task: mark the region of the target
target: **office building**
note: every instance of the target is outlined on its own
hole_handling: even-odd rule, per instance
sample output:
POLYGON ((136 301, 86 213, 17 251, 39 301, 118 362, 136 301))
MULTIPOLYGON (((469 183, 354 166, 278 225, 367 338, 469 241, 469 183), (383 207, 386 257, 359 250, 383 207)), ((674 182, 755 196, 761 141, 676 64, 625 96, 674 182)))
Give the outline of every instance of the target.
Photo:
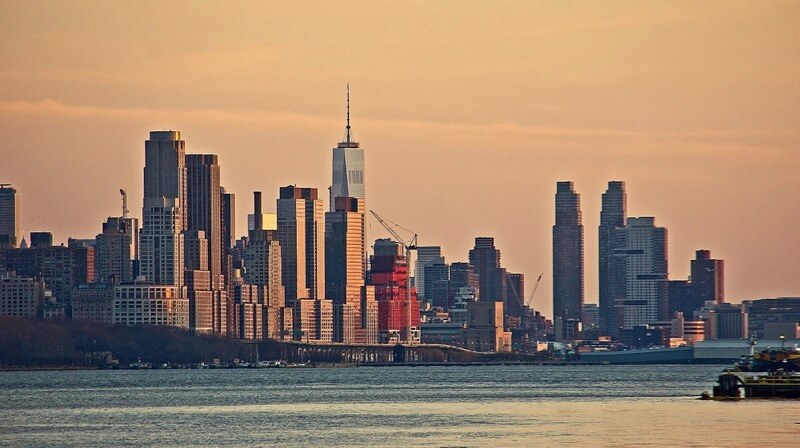
POLYGON ((325 290, 329 298, 333 300, 334 312, 334 342, 349 342, 355 341, 357 329, 361 329, 361 304, 365 278, 364 241, 365 213, 363 199, 351 197, 335 197, 334 211, 325 214, 325 290))
POLYGON ((139 236, 138 219, 123 217, 109 217, 102 226, 102 233, 96 236, 94 248, 95 258, 94 263, 96 281, 107 283, 124 283, 131 282, 134 278, 134 265, 138 259, 139 236))
POLYGON ((32 278, 42 278, 47 288, 52 291, 56 304, 64 309, 68 317, 73 289, 79 285, 94 282, 94 247, 81 247, 51 246, 43 243, 34 248, 7 249, 6 254, 6 263, 8 271, 15 271, 18 276, 32 278))
POLYGON ((478 279, 478 293, 477 295, 479 300, 496 301, 497 297, 487 297, 490 290, 489 285, 491 282, 491 275, 492 271, 500 267, 500 251, 494 247, 494 237, 476 237, 474 248, 469 251, 469 263, 473 268, 478 279))
POLYGON ((417 291, 419 300, 431 302, 431 299, 425 297, 425 288, 426 284, 425 279, 425 267, 430 263, 444 264, 445 262, 440 246, 418 246, 416 252, 416 264, 414 274, 414 285, 417 291))
POLYGON ((627 199, 625 189, 625 183, 621 181, 609 181, 607 190, 602 196, 602 207, 600 217, 598 248, 599 256, 599 308, 601 329, 608 333, 617 327, 615 320, 615 305, 617 295, 615 291, 614 252, 615 248, 613 236, 615 229, 624 227, 627 219, 627 199))
POLYGON ((423 267, 425 286, 428 295, 427 302, 434 307, 439 307, 446 310, 451 306, 449 294, 450 288, 450 265, 444 262, 443 256, 428 262, 423 267))
POLYGON ((34 319, 41 319, 43 316, 43 309, 46 302, 52 300, 50 293, 46 288, 43 280, 29 277, 20 277, 10 272, 0 276, 0 316, 5 316, 34 319))
POLYGON ((114 289, 115 294, 113 304, 113 324, 132 326, 137 325, 163 325, 189 329, 189 301, 185 297, 185 291, 180 287, 169 285, 160 285, 136 284, 116 285, 114 289))
POLYGON ((557 182, 557 191, 555 197, 555 224, 553 228, 553 315, 564 319, 580 319, 584 298, 584 252, 583 229, 580 207, 580 195, 575 192, 573 182, 569 181, 557 182))
POLYGON ((222 267, 222 228, 223 220, 220 190, 220 168, 217 155, 209 154, 187 154, 185 158, 186 172, 186 222, 188 231, 202 231, 205 235, 206 251, 208 255, 208 271, 210 271, 211 285, 215 291, 224 288, 224 279, 222 267))
POLYGON ((464 347, 471 350, 486 352, 511 352, 511 333, 504 330, 504 317, 503 304, 499 302, 472 302, 467 305, 467 328, 464 333, 464 347))
POLYGON ((709 250, 702 249, 696 251, 696 255, 695 259, 691 261, 691 286, 695 310, 709 301, 716 303, 720 303, 724 302, 724 260, 712 259, 711 254, 709 250))
POLYGON ((350 95, 348 83, 347 92, 347 102, 346 125, 344 140, 333 149, 332 180, 330 195, 330 210, 335 212, 335 198, 340 197, 349 197, 359 199, 365 203, 365 173, 364 150, 353 138, 350 123, 350 95))
POLYGON ((180 137, 180 131, 152 131, 145 145, 143 220, 140 236, 140 270, 145 279, 152 284, 177 287, 179 292, 184 283, 183 278, 183 232, 186 228, 186 188, 185 143, 180 137))
POLYGON ((213 281, 209 268, 209 244, 204 231, 190 230, 184 232, 184 260, 185 272, 184 276, 189 307, 189 328, 197 333, 205 333, 209 334, 213 332, 214 306, 214 293, 221 290, 213 288, 213 281))
POLYGON ((7 247, 16 248, 21 241, 20 220, 20 205, 16 190, 9 184, 0 184, 0 248, 7 247))
POLYGON ((97 282, 96 283, 80 285, 73 291, 72 298, 72 320, 77 321, 89 321, 111 325, 113 321, 114 283, 97 282))
POLYGON ((766 330, 766 324, 771 323, 800 323, 800 297, 778 297, 743 301, 742 305, 748 316, 748 331, 749 335, 759 338, 765 338, 766 330))
POLYGON ((616 229, 613 234, 614 242, 614 270, 616 278, 615 291, 617 298, 615 305, 616 311, 616 321, 620 328, 627 329, 668 318, 668 277, 667 230, 662 227, 656 227, 654 217, 642 217, 640 218, 628 218, 625 227, 616 229))
POLYGON ((278 239, 281 245, 282 261, 282 277, 284 285, 287 305, 293 306, 298 298, 325 299, 324 244, 324 213, 322 200, 318 199, 318 192, 316 188, 300 188, 292 185, 280 188, 280 195, 277 201, 278 227, 278 239))

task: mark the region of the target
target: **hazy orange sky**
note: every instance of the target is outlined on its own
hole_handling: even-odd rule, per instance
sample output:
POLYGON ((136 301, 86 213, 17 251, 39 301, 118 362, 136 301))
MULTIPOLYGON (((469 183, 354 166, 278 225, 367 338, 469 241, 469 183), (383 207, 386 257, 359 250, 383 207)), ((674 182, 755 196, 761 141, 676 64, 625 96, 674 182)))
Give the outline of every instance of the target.
MULTIPOLYGON (((144 142, 152 129, 180 129, 190 151, 219 153, 224 185, 237 195, 238 231, 244 233, 253 190, 263 190, 271 212, 279 186, 293 183, 327 190, 331 176, 331 148, 344 137, 344 84, 352 83, 354 135, 367 150, 367 206, 419 233, 420 245, 442 245, 448 261, 464 261, 475 236, 495 236, 505 268, 526 274, 528 293, 538 273, 546 273, 534 307, 551 311, 551 231, 556 180, 573 180, 581 196, 586 246, 586 300, 597 298, 597 229, 601 194, 610 179, 627 181, 629 216, 652 216, 669 230, 670 277, 686 278, 695 249, 705 248, 726 261, 726 291, 729 301, 800 293, 800 2, 466 2, 231 2, 0 2, 0 179, 17 187, 22 203, 22 231, 51 230, 59 243, 69 237, 94 237, 106 217, 119 214, 118 187, 128 188, 132 212, 140 217, 144 142)), ((374 221, 369 231, 372 238, 385 235, 374 221)))

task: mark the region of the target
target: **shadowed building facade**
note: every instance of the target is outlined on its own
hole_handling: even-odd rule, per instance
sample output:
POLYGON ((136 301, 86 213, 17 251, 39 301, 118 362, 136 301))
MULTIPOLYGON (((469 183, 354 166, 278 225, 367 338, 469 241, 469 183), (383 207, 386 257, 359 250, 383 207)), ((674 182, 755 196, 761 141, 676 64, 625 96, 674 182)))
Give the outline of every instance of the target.
POLYGON ((555 319, 573 319, 580 320, 584 298, 584 251, 583 228, 580 207, 580 195, 575 192, 573 182, 569 181, 557 182, 557 191, 555 197, 555 224, 553 228, 553 315, 555 319))
POLYGON ((598 235, 599 271, 599 310, 601 330, 607 333, 617 328, 615 320, 615 279, 613 254, 615 249, 613 236, 615 229, 625 227, 627 215, 626 206, 627 201, 624 181, 609 181, 606 192, 602 196, 602 205, 598 235))
POLYGON ((8 184, 0 184, 0 248, 6 247, 17 248, 20 242, 20 216, 19 201, 17 195, 17 191, 8 184))

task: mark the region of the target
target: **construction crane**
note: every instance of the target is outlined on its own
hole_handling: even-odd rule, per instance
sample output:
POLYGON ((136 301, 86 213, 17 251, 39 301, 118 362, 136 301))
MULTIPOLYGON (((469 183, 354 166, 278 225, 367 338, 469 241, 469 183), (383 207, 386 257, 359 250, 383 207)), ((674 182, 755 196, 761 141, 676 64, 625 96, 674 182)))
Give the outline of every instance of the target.
POLYGON ((411 265, 411 251, 417 249, 418 239, 418 235, 414 232, 392 221, 382 217, 373 210, 369 211, 377 220, 403 248, 407 265, 408 272, 406 281, 405 296, 405 301, 407 320, 405 339, 408 343, 412 343, 411 325, 412 321, 411 314, 411 265), (414 235, 409 242, 407 241, 397 233, 397 232, 392 226, 414 235))
POLYGON ((126 190, 122 189, 118 189, 122 197, 122 207, 123 219, 127 219, 129 211, 127 205, 127 195, 126 190))
POLYGON ((537 291, 543 276, 542 272, 538 277, 536 283, 530 296, 526 304, 525 305, 529 308, 531 308, 536 291, 537 291))

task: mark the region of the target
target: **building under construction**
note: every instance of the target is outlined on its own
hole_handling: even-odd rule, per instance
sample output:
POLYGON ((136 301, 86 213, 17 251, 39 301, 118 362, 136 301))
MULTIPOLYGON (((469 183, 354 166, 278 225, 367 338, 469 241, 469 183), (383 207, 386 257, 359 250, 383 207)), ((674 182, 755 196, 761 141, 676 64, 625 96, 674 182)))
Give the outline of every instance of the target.
POLYGON ((409 286, 409 274, 407 261, 400 244, 389 239, 379 239, 375 241, 374 254, 370 258, 370 280, 375 289, 375 297, 378 303, 378 326, 380 341, 386 343, 391 343, 403 341, 419 342, 419 331, 420 313, 415 288, 409 286))

